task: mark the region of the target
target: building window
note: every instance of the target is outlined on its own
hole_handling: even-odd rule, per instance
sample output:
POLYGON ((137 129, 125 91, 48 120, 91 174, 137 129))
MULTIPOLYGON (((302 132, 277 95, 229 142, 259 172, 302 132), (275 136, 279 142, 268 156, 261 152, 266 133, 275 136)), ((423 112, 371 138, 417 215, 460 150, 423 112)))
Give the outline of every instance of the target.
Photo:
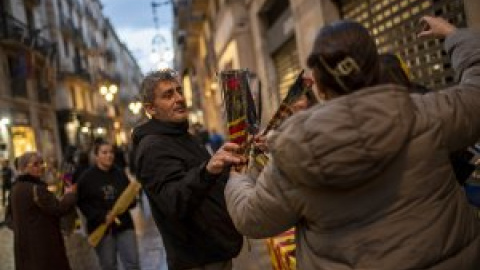
POLYGON ((11 95, 14 97, 27 98, 27 85, 26 83, 28 75, 28 63, 27 65, 28 58, 26 54, 20 54, 15 56, 7 56, 9 74, 10 76, 10 85, 11 95))
POLYGON ((423 15, 432 14, 450 19, 455 25, 462 27, 466 25, 465 12, 462 0, 385 0, 381 1, 367 0, 340 0, 341 12, 345 18, 356 20, 364 25, 371 32, 377 43, 380 53, 391 52, 399 54, 405 61, 411 70, 412 76, 415 82, 434 89, 442 88, 452 83, 453 70, 445 63, 449 62, 446 55, 442 55, 443 48, 441 42, 417 38, 417 34, 420 30, 418 21, 423 15), (436 72, 428 72, 432 70, 436 72))
POLYGON ((46 73, 45 75, 46 70, 42 69, 37 69, 36 74, 36 87, 38 102, 47 104, 51 103, 51 100, 50 89, 49 89, 45 79, 46 73))
POLYGON ((277 89, 279 90, 280 98, 283 100, 287 93, 290 86, 293 84, 301 69, 299 61, 298 53, 295 42, 295 38, 291 38, 275 52, 272 56, 274 64, 276 70, 277 80, 277 89))
POLYGON ((70 87, 70 92, 71 100, 72 108, 77 108, 77 104, 76 95, 75 87, 73 86, 70 87))
POLYGON ((66 38, 63 38, 64 49, 64 53, 66 57, 69 57, 69 46, 68 42, 66 38))

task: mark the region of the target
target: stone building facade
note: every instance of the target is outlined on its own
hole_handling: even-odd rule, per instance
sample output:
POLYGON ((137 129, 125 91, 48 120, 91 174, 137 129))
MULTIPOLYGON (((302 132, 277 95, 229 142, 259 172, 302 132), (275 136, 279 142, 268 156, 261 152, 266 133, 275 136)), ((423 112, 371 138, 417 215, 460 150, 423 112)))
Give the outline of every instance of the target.
POLYGON ((249 68, 261 87, 251 87, 256 91, 261 88, 262 111, 262 124, 269 120, 295 78, 302 69, 306 69, 306 61, 317 31, 321 26, 341 18, 356 20, 364 24, 376 39, 380 52, 393 52, 403 57, 411 71, 413 80, 433 89, 441 88, 454 82, 453 73, 440 41, 420 40, 415 38, 419 25, 418 19, 423 15, 428 14, 446 17, 458 26, 465 26, 480 28, 480 2, 475 0, 270 0, 230 0, 184 1, 174 1, 175 18, 176 68, 189 80, 190 104, 194 112, 201 112, 202 120, 198 116, 193 119, 204 123, 210 129, 225 130, 220 91, 216 82, 216 72, 226 69, 249 68))
POLYGON ((88 148, 95 138, 103 137, 118 143, 125 143, 133 116, 127 109, 128 103, 137 95, 142 76, 139 66, 124 44, 120 41, 108 19, 102 13, 102 3, 98 0, 0 0, 0 7, 0 117, 0 157, 12 159, 28 150, 40 150, 48 159, 59 161, 63 158, 66 150, 73 148, 88 148), (107 93, 101 93, 102 86, 106 87, 111 96, 107 97, 107 93))

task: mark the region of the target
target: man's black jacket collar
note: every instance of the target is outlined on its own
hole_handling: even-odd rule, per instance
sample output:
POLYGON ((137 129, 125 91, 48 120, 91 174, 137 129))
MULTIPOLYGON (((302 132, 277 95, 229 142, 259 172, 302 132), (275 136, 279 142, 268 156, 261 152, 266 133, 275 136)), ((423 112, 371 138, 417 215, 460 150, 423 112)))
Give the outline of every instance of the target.
POLYGON ((184 135, 188 133, 189 126, 188 121, 178 123, 172 122, 166 122, 155 119, 150 119, 145 123, 136 128, 133 133, 132 138, 133 136, 133 141, 135 145, 139 143, 141 139, 147 135, 159 134, 164 135, 184 135))

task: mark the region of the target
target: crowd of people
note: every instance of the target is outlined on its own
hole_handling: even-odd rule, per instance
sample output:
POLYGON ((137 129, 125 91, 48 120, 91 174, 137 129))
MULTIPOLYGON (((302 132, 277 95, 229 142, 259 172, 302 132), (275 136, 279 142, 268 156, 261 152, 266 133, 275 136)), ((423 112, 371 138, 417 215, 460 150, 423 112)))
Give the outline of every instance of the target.
MULTIPOLYGON (((294 115, 265 138, 257 138, 256 142, 269 152, 269 161, 259 176, 253 176, 231 168, 248 162, 241 145, 225 141, 215 130, 210 134, 200 126, 194 126, 192 135, 188 121, 188 111, 179 78, 172 70, 155 71, 146 76, 141 86, 142 104, 151 119, 134 129, 132 136, 133 153, 132 168, 148 199, 155 222, 165 245, 168 268, 172 270, 196 269, 213 270, 232 270, 232 261, 241 251, 244 236, 254 238, 270 238, 295 226, 296 256, 298 269, 450 269, 474 270, 480 268, 480 227, 478 213, 469 203, 461 186, 473 170, 466 159, 460 160, 456 154, 475 144, 480 137, 480 125, 477 121, 480 110, 480 34, 469 29, 459 29, 442 18, 426 16, 420 20, 426 25, 417 38, 445 38, 445 46, 459 83, 447 89, 431 91, 412 82, 405 67, 395 55, 380 55, 372 37, 361 24, 344 19, 320 28, 306 63, 311 70, 315 86, 314 91, 305 93, 290 105, 294 115)), ((117 216, 110 211, 130 181, 116 158, 113 145, 105 141, 97 141, 93 149, 93 164, 89 164, 88 155, 80 157, 71 185, 67 185, 63 196, 57 197, 50 192, 42 178, 44 167, 42 156, 36 152, 29 152, 18 158, 18 175, 12 188, 8 181, 6 191, 12 189, 9 204, 15 240, 15 258, 17 270, 70 269, 60 228, 60 218, 77 206, 86 219, 86 229, 89 234, 103 223, 109 228, 95 249, 103 270, 118 269, 117 255, 126 269, 140 269, 134 226, 129 211, 117 216)), ((12 178, 12 172, 1 170, 4 178, 12 178)))

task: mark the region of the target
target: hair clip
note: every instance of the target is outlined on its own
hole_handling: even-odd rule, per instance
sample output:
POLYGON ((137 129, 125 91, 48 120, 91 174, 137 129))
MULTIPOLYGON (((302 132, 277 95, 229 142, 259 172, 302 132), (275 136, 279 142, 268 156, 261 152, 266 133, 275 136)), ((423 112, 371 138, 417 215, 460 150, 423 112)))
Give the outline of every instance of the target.
POLYGON ((345 57, 343 60, 339 61, 334 69, 330 68, 330 67, 326 62, 320 54, 318 58, 321 64, 327 71, 330 75, 332 75, 341 88, 346 92, 350 92, 349 88, 344 84, 341 78, 341 76, 347 76, 355 72, 360 72, 360 69, 358 65, 354 59, 349 56, 345 57))
POLYGON ((334 70, 339 75, 343 76, 347 76, 354 72, 360 72, 360 69, 358 65, 354 59, 348 56, 341 61, 337 63, 337 65, 334 70))

